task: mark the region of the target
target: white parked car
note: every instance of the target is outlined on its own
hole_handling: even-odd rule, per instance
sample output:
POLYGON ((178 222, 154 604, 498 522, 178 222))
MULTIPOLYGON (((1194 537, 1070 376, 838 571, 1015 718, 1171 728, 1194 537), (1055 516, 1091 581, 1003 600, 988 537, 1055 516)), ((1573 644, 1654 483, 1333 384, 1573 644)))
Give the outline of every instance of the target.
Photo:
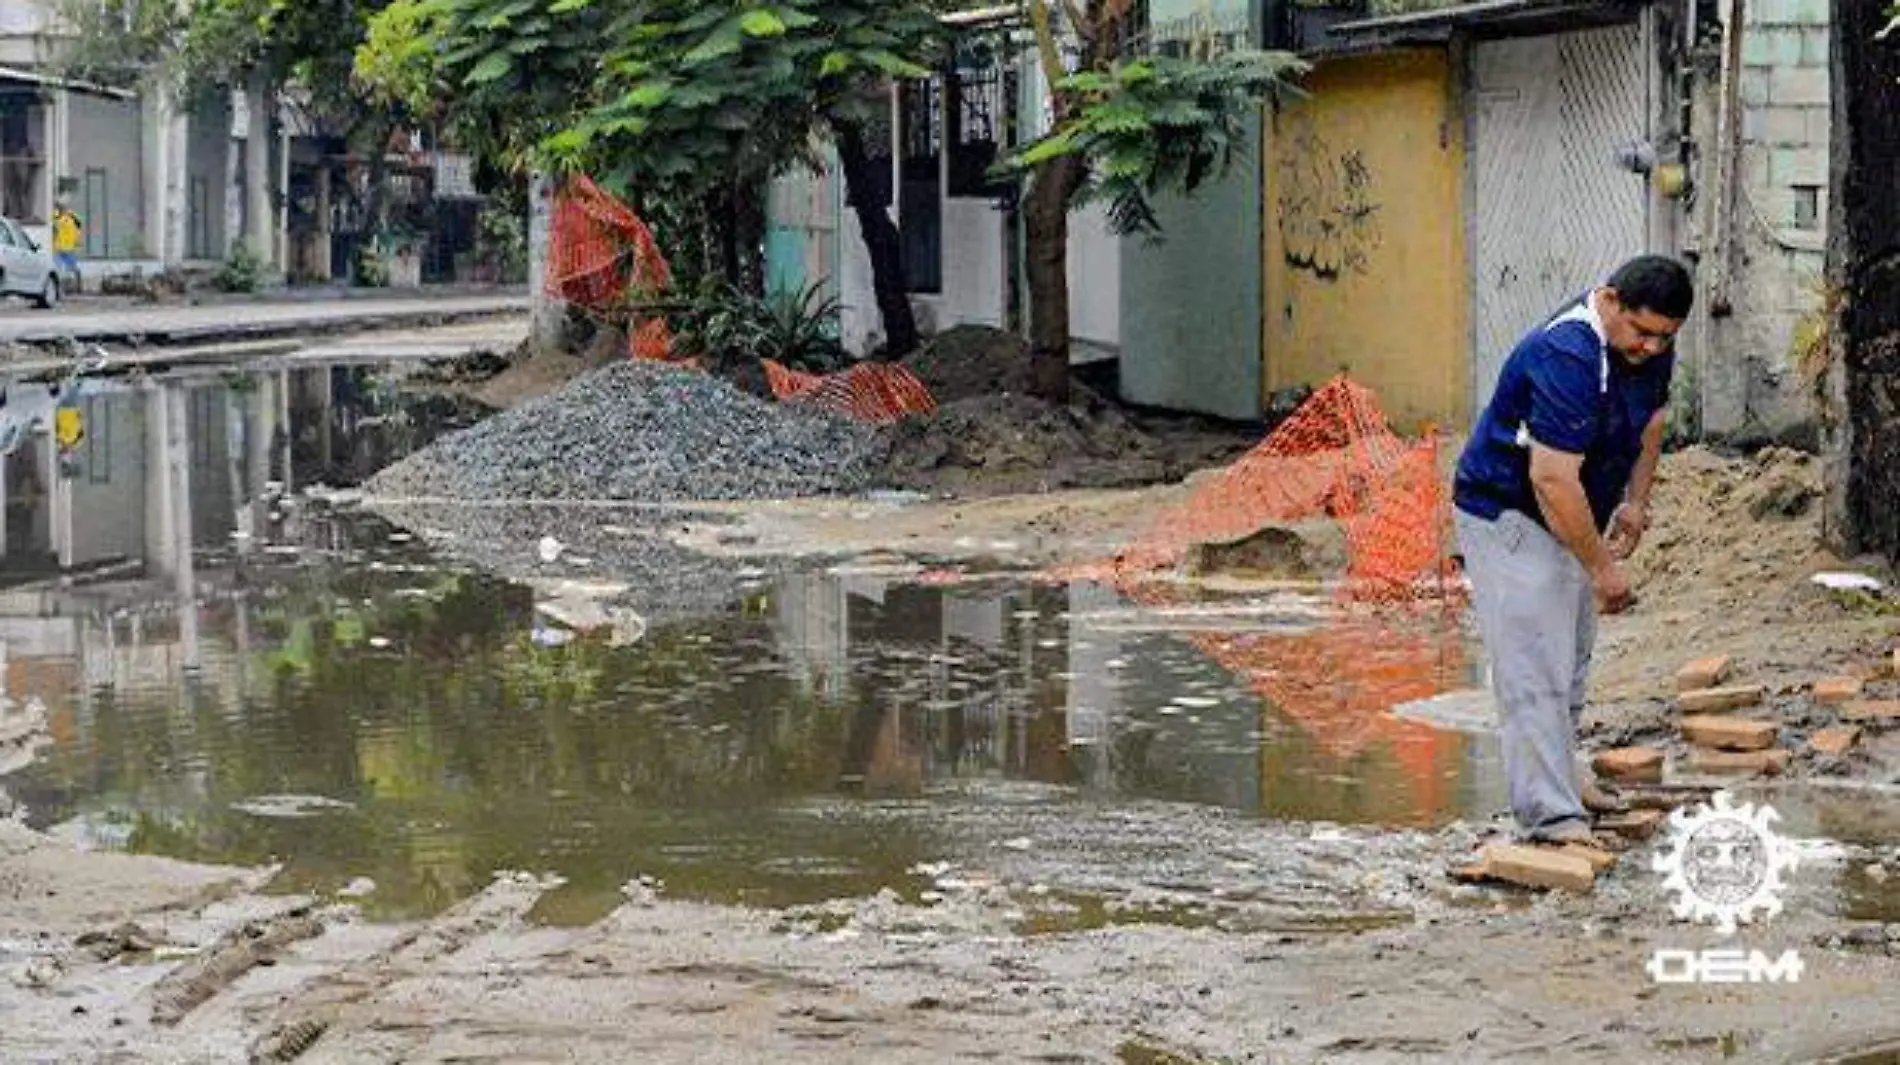
POLYGON ((14 219, 0 217, 0 296, 16 295, 31 299, 42 308, 54 308, 60 301, 63 281, 51 251, 39 243, 14 219))

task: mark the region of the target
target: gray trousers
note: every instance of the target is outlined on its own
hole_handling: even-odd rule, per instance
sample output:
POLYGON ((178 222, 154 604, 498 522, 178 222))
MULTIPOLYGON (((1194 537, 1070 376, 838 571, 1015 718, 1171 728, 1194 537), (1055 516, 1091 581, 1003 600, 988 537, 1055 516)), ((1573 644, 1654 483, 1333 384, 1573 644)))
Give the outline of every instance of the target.
POLYGON ((1503 756, 1513 813, 1522 839, 1537 839, 1555 831, 1588 826, 1589 820, 1580 798, 1577 732, 1584 707, 1597 619, 1593 585, 1580 561, 1549 532, 1522 513, 1506 509, 1495 522, 1456 509, 1457 533, 1491 670, 1500 718, 1503 756))

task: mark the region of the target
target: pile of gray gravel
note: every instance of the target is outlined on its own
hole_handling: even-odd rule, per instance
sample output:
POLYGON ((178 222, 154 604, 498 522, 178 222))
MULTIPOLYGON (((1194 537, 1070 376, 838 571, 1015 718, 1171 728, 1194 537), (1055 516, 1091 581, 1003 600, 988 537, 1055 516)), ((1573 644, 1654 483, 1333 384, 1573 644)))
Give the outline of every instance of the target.
POLYGON ((838 416, 760 401, 708 374, 648 363, 618 362, 557 390, 446 437, 370 479, 364 488, 374 496, 474 500, 593 500, 646 501, 775 499, 849 493, 866 487, 882 454, 874 430, 838 416))

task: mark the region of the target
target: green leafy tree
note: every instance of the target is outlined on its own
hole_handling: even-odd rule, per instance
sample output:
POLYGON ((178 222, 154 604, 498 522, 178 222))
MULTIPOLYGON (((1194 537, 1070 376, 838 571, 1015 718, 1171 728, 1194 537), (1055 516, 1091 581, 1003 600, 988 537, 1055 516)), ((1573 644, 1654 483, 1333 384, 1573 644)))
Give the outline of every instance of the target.
POLYGON ((1064 402, 1069 394, 1068 215, 1091 200, 1105 202, 1112 228, 1121 235, 1159 232, 1153 200, 1164 193, 1189 194, 1226 172, 1234 153, 1245 148, 1246 119, 1265 101, 1294 91, 1293 79, 1306 69, 1304 62, 1285 52, 1242 52, 1209 61, 1124 55, 1132 0, 1087 0, 1086 10, 1067 0, 1062 3, 1080 57, 1072 71, 1063 63, 1056 25, 1058 16, 1049 0, 1026 0, 1046 81, 1051 85, 1054 122, 1049 132, 1008 160, 1007 168, 1028 178, 1024 217, 1034 389, 1041 398, 1064 402))
POLYGON ((813 147, 827 137, 837 146, 871 258, 891 350, 914 347, 916 334, 905 293, 895 225, 861 190, 872 171, 864 128, 884 99, 874 91, 888 79, 925 76, 947 34, 927 3, 868 0, 720 0, 712 3, 671 0, 398 0, 376 18, 355 66, 358 77, 386 97, 420 107, 428 99, 446 100, 454 121, 486 131, 517 167, 587 174, 659 220, 676 256, 684 243, 700 250, 704 271, 754 294, 763 284, 764 194, 768 180, 796 165, 814 165, 813 147), (668 234, 664 218, 669 207, 688 221, 668 234))

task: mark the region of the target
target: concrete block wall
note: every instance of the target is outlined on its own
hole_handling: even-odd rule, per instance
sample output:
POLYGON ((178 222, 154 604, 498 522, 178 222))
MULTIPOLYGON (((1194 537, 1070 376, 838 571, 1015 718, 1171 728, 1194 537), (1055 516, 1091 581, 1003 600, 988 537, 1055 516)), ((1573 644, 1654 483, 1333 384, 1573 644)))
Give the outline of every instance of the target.
POLYGON ((144 248, 144 194, 142 110, 137 100, 125 101, 69 92, 67 173, 80 187, 67 195, 87 226, 84 250, 89 257, 108 259, 132 257, 144 248))
POLYGON ((1829 176, 1830 89, 1828 0, 1746 0, 1742 30, 1740 194, 1730 222, 1737 249, 1732 315, 1714 321, 1702 380, 1704 431, 1713 436, 1748 443, 1774 440, 1799 444, 1812 444, 1815 413, 1798 370, 1797 345, 1805 318, 1822 303, 1829 176))

